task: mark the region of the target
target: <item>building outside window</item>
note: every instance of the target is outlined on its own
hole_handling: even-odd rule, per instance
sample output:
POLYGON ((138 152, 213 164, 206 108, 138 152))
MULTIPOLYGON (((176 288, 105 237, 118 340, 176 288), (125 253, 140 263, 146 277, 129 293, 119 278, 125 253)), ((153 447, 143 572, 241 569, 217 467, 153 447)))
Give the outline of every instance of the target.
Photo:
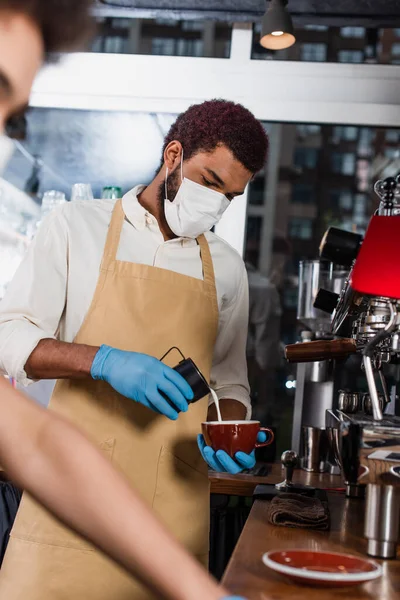
POLYGON ((343 153, 333 152, 331 155, 331 163, 332 171, 339 174, 346 175, 353 175, 355 171, 356 158, 353 153, 343 153))
POLYGON ((152 54, 155 55, 168 55, 166 56, 174 55, 175 45, 175 39, 171 38, 152 38, 152 54))
POLYGON ((373 136, 373 132, 370 128, 364 127, 360 129, 357 149, 359 156, 367 157, 371 155, 372 151, 371 144, 373 136))
POLYGON ((319 150, 315 148, 296 148, 294 155, 294 162, 297 167, 310 169, 314 169, 317 165, 318 157, 319 150))
POLYGON ((289 221, 289 237, 293 239, 309 240, 312 239, 313 233, 313 223, 312 219, 300 217, 292 217, 289 221))
POLYGON ((393 143, 397 143, 399 142, 400 134, 398 130, 392 129, 388 129, 385 133, 385 141, 393 143))
POLYGON ((342 63, 362 63, 364 60, 364 55, 363 51, 359 50, 340 50, 338 53, 338 61, 342 63))
POLYGON ((303 138, 310 137, 308 136, 315 135, 319 135, 321 131, 321 127, 320 125, 310 124, 301 124, 296 126, 296 131, 298 135, 298 137, 303 138))
POLYGON ((191 40, 179 39, 177 42, 177 56, 188 56, 201 57, 203 54, 203 40, 199 39, 195 40, 191 40))
POLYGON ((356 194, 354 200, 353 221, 358 227, 362 228, 366 227, 369 219, 369 215, 367 215, 367 198, 365 194, 356 194))
POLYGON ((329 198, 333 209, 340 210, 350 211, 353 206, 353 196, 351 190, 336 189, 332 189, 329 193, 329 198))
POLYGON ((347 126, 335 126, 333 132, 333 142, 338 144, 341 140, 350 141, 356 141, 358 137, 358 133, 359 129, 357 127, 347 126))
POLYGON ((328 31, 328 26, 320 25, 305 25, 304 28, 306 30, 313 31, 317 31, 321 32, 328 31))
POLYGON ((400 55, 400 43, 394 43, 396 44, 392 44, 391 50, 392 56, 396 56, 399 57, 400 55))
POLYGON ((385 148, 384 153, 385 157, 391 159, 395 159, 400 157, 400 152, 398 148, 385 148))
POLYGON ((340 29, 340 33, 341 37, 348 38, 361 38, 365 37, 366 31, 366 29, 362 27, 343 27, 340 29))
POLYGON ((292 202, 299 204, 315 204, 315 190, 313 185, 305 183, 297 183, 293 185, 292 196, 292 202))
POLYGON ((325 62, 327 55, 327 48, 326 44, 316 43, 303 43, 301 46, 301 61, 325 62))

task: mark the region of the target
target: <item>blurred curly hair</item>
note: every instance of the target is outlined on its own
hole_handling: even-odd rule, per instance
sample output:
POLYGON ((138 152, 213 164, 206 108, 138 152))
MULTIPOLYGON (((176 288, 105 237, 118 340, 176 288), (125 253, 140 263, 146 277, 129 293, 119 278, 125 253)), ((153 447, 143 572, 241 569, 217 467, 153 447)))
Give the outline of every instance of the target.
POLYGON ((22 13, 28 16, 36 23, 42 34, 46 56, 50 59, 54 54, 79 48, 88 40, 94 30, 94 22, 90 15, 90 10, 93 0, 0 0, 0 11, 9 11, 22 13))

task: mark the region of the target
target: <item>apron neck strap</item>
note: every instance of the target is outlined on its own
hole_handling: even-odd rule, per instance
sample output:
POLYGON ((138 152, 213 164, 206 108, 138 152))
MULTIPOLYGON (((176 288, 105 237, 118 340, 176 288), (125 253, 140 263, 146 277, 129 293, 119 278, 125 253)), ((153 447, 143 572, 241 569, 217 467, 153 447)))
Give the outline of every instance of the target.
POLYGON ((215 281, 215 276, 213 263, 209 246, 204 234, 203 234, 195 238, 200 248, 200 252, 201 256, 203 272, 204 283, 209 286, 214 290, 216 286, 215 281))
POLYGON ((116 259, 120 240, 121 232, 125 216, 122 206, 122 200, 118 200, 115 204, 112 215, 109 227, 102 261, 101 268, 108 270, 110 266, 116 259))
MULTIPOLYGON (((125 216, 122 205, 122 200, 118 200, 115 204, 113 211, 111 220, 108 231, 101 267, 103 269, 108 270, 113 262, 116 260, 122 228, 124 222, 125 216)), ((209 245, 203 233, 195 239, 200 247, 200 252, 202 263, 204 283, 214 291, 216 286, 214 268, 209 245)))

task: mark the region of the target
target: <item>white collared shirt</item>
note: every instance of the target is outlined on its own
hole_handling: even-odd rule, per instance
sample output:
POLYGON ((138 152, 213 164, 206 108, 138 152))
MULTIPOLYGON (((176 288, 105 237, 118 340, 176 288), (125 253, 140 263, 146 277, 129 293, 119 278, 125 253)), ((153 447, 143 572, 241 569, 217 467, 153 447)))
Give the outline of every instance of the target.
MULTIPOLYGON (((15 378, 23 385, 31 383, 24 370, 26 361, 41 339, 52 338, 72 343, 79 330, 90 305, 95 289, 106 238, 114 203, 109 200, 65 203, 45 219, 0 304, 0 370, 15 378)), ((246 405, 248 419, 251 413, 245 352, 248 322, 248 284, 244 264, 240 256, 225 242, 211 232, 206 234, 214 264, 219 312, 219 323, 210 382, 220 398, 232 398, 246 405)), ((203 275, 199 247, 194 239, 181 238, 165 241, 155 218, 140 205, 136 197, 146 186, 137 186, 123 197, 123 207, 126 217, 123 227, 117 259, 163 268, 201 279, 203 275)))

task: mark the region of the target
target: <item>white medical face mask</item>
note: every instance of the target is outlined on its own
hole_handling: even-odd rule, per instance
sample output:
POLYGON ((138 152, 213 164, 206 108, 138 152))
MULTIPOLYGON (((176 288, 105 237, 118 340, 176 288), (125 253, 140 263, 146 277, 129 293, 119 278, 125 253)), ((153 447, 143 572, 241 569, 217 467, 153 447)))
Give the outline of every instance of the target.
POLYGON ((13 141, 4 134, 0 134, 0 177, 3 172, 9 161, 14 150, 14 145, 13 141))
POLYGON ((182 182, 176 195, 172 202, 168 200, 167 186, 168 172, 167 168, 165 183, 165 194, 164 207, 166 220, 173 233, 179 237, 195 238, 211 229, 221 218, 230 203, 224 194, 212 190, 189 179, 183 177, 183 155, 181 161, 181 178, 182 182))

